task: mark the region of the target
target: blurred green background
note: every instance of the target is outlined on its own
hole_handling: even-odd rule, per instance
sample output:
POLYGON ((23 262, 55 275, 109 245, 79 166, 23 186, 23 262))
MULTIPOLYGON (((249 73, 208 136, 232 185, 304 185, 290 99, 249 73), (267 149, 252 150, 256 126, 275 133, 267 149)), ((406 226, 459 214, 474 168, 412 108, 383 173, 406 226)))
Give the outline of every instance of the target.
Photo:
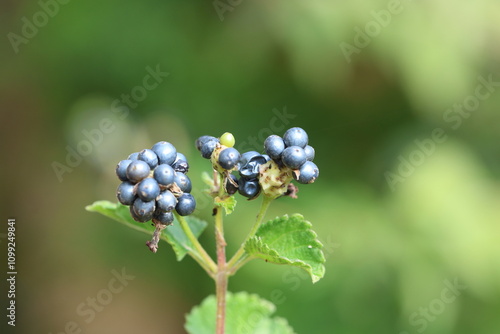
MULTIPOLYGON (((192 146, 198 135, 233 132, 241 149, 258 149, 271 131, 281 135, 287 127, 300 126, 308 131, 322 175, 315 184, 301 187, 298 200, 280 199, 272 206, 267 218, 300 211, 311 222, 325 246, 327 276, 315 285, 300 272, 254 260, 230 280, 230 291, 246 290, 272 301, 278 289, 277 315, 287 318, 297 333, 491 334, 500 332, 500 65, 500 3, 495 0, 465 1, 338 1, 239 1, 235 0, 207 1, 71 1, 67 3, 4 0, 0 5, 0 25, 4 37, 0 51, 0 84, 2 139, 1 208, 4 218, 17 218, 18 310, 16 333, 64 333, 73 320, 83 333, 183 333, 184 315, 215 289, 211 281, 190 257, 179 264, 166 243, 155 256, 143 246, 147 237, 83 209, 97 199, 114 200, 118 181, 113 172, 117 161, 160 140, 170 141, 191 160, 190 175, 196 192, 203 191, 201 173, 211 168, 192 146), (114 269, 136 277, 88 322, 76 308, 106 288, 114 269), (57 176, 53 162, 66 165, 68 150, 84 148, 85 134, 99 128, 103 118, 111 121, 112 129, 95 140, 84 157, 57 176), (149 69, 170 73, 154 88, 145 90, 143 81, 149 69), (434 131, 441 131, 441 141, 431 140, 434 131), (137 97, 126 107, 125 94, 137 97)), ((237 248, 250 226, 260 201, 246 202, 240 196, 237 211, 227 219, 226 230, 230 254, 237 248)), ((211 208, 202 196, 197 215, 210 221, 211 208)), ((211 225, 200 239, 213 254, 213 229, 211 225)), ((4 265, 7 246, 3 237, 0 244, 4 265)))

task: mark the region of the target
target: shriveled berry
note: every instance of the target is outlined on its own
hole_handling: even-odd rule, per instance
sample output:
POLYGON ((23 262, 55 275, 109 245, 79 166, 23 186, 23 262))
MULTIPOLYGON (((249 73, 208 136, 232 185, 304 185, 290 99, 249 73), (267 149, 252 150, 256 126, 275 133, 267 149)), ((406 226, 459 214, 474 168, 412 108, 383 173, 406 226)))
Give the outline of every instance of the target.
POLYGON ((260 192, 261 188, 258 179, 250 179, 240 178, 238 183, 239 187, 238 190, 240 194, 250 199, 257 197, 260 192))
POLYGON ((240 164, 242 165, 246 164, 249 160, 255 156, 257 156, 261 154, 256 151, 249 151, 241 154, 240 160, 240 164))
POLYGON ((173 169, 177 172, 187 173, 189 170, 189 165, 187 161, 185 160, 179 159, 181 160, 176 160, 172 165, 173 169))
POLYGON ((265 158, 266 157, 260 156, 262 155, 259 155, 252 157, 245 165, 240 167, 239 174, 243 177, 248 178, 246 179, 257 178, 257 176, 258 178, 260 165, 262 165, 266 163, 267 162, 265 158))

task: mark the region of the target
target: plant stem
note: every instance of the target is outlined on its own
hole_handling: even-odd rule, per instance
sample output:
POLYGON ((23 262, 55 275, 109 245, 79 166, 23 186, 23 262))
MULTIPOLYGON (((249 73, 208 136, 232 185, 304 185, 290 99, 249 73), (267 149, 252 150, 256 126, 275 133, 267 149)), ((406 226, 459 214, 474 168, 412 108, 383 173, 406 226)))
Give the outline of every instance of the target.
POLYGON ((198 262, 203 269, 205 269, 210 276, 215 279, 217 271, 217 266, 215 263, 205 250, 196 237, 189 226, 184 217, 179 215, 175 213, 176 218, 179 222, 183 231, 194 246, 196 251, 189 250, 188 252, 190 256, 192 256, 194 260, 198 262))
MULTIPOLYGON (((215 235, 216 241, 217 259, 216 288, 217 311, 216 314, 216 334, 224 334, 225 330, 226 292, 227 294, 228 276, 226 269, 226 256, 225 251, 226 243, 224 237, 223 221, 222 212, 223 211, 221 207, 216 207, 215 226, 215 235)), ((223 181, 223 175, 219 175, 219 197, 224 196, 223 181)))
POLYGON ((158 249, 158 244, 161 238, 161 234, 162 232, 166 227, 166 225, 164 225, 158 222, 154 222, 155 226, 155 230, 152 237, 151 241, 146 242, 146 244, 150 250, 154 253, 156 253, 158 249))
POLYGON ((248 261, 245 256, 245 252, 244 247, 245 243, 249 238, 253 237, 262 223, 264 217, 273 199, 266 196, 264 196, 260 209, 255 222, 251 230, 240 247, 235 254, 230 260, 227 264, 229 274, 232 275, 244 264, 248 261))

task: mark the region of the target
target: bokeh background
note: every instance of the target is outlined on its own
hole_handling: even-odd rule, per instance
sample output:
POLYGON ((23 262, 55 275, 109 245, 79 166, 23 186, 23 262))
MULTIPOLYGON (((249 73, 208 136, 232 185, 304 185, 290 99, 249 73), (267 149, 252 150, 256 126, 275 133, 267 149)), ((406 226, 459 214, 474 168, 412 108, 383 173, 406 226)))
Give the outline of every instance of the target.
MULTIPOLYGON (((491 334, 500 332, 500 68, 500 4, 497 0, 461 1, 442 0, 401 2, 381 0, 331 1, 189 1, 23 1, 3 0, 0 5, 1 48, 0 54, 2 230, 5 234, 7 217, 17 219, 18 309, 16 333, 77 333, 76 326, 84 333, 183 333, 184 315, 215 289, 211 281, 190 257, 179 263, 166 243, 155 256, 144 246, 147 236, 128 229, 104 217, 84 211, 85 206, 99 199, 115 200, 115 162, 162 139, 173 142, 191 160, 190 176, 198 193, 204 189, 200 174, 210 168, 192 144, 199 135, 233 132, 241 149, 258 149, 267 135, 298 125, 308 130, 322 175, 315 184, 301 187, 298 200, 280 199, 272 207, 267 217, 299 212, 312 222, 326 249, 326 277, 314 285, 300 272, 254 260, 230 280, 230 291, 247 290, 271 301, 279 289, 276 315, 287 318, 297 333, 491 334), (107 287, 115 269, 136 277, 87 323, 76 309, 107 287), (99 128, 101 120, 110 119, 113 131, 99 135, 87 154, 57 177, 53 163, 66 164, 68 152, 84 144, 86 133, 99 128), (148 69, 170 73, 154 89, 141 90, 148 69), (124 98, 132 93, 145 95, 125 106, 124 98), (439 142, 430 141, 435 130, 442 129, 439 142), (449 284, 458 285, 456 290, 446 290, 449 284)), ((246 202, 240 196, 237 211, 227 219, 228 253, 235 251, 251 224, 260 201, 246 202)), ((197 215, 210 221, 211 207, 200 196, 197 215)), ((213 255, 213 229, 211 225, 201 239, 213 255)), ((0 241, 2 269, 7 258, 4 233, 0 241)), ((10 331, 2 315, 2 334, 10 331)), ((2 310, 7 298, 2 290, 2 310)))

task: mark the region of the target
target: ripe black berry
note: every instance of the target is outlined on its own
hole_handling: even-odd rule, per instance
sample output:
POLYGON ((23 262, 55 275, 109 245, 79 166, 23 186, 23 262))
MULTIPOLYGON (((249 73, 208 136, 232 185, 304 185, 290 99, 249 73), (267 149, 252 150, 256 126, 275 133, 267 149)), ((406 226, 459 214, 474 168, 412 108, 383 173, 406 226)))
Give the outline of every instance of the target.
POLYGON ((155 199, 159 194, 160 192, 160 188, 156 180, 152 178, 147 178, 143 180, 137 185, 137 195, 144 201, 151 201, 155 199))
POLYGON ((133 161, 131 160, 121 160, 117 165, 116 169, 116 173, 118 177, 121 181, 128 181, 127 175, 126 174, 127 168, 130 164, 133 161))
POLYGON ((133 183, 136 183, 140 181, 148 176, 150 172, 150 168, 148 164, 145 162, 141 160, 134 160, 128 165, 126 173, 128 180, 133 183))
POLYGON ((230 170, 236 166, 240 159, 240 153, 234 148, 226 148, 220 152, 219 158, 218 162, 221 167, 227 170, 230 170))
POLYGON ((285 149, 282 154, 282 161, 284 165, 292 169, 296 169, 300 168, 300 166, 306 162, 307 158, 305 151, 301 147, 297 146, 290 146, 285 149))
POLYGON ((191 214, 195 209, 196 205, 196 201, 192 195, 188 193, 185 193, 178 198, 178 202, 175 209, 178 214, 182 216, 186 216, 191 214))

